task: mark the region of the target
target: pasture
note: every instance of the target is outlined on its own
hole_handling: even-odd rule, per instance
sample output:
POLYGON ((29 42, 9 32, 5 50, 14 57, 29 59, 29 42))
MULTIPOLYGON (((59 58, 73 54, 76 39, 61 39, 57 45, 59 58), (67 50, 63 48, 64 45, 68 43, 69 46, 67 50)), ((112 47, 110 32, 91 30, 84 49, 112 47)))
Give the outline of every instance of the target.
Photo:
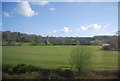
MULTIPOLYGON (((3 46, 2 51, 2 60, 3 64, 12 64, 14 65, 22 63, 27 64, 28 64, 41 67, 70 67, 69 60, 71 52, 75 47, 76 49, 76 46, 3 46)), ((118 69, 118 52, 116 51, 106 51, 100 50, 101 46, 86 46, 86 48, 88 48, 92 50, 91 61, 91 62, 88 68, 93 69, 103 69, 101 70, 108 69, 118 69)), ((85 50, 88 51, 90 50, 85 50)))

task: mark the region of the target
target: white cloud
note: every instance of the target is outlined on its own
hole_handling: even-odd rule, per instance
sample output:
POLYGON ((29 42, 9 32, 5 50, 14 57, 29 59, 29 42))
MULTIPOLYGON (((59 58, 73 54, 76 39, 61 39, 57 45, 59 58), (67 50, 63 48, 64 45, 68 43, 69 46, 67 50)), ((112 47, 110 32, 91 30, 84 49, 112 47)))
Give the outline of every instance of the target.
POLYGON ((115 33, 119 31, 118 30, 117 28, 116 30, 114 30, 115 33))
POLYGON ((50 32, 47 33, 49 34, 57 33, 57 30, 53 30, 50 32))
MULTIPOLYGON (((51 1, 51 2, 119 2, 119 0, 48 0, 48 1, 51 1)), ((0 1, 2 1, 2 2, 16 2, 16 1, 25 1, 25 0, 0 0, 0 1)), ((27 1, 36 2, 36 1, 45 1, 45 0, 27 0, 27 1)), ((47 1, 47 0, 46 0, 47 1)))
POLYGON ((103 26, 103 28, 107 28, 111 25, 109 24, 105 24, 107 25, 103 26))
POLYGON ((19 2, 19 3, 15 9, 14 10, 15 12, 19 14, 24 16, 31 17, 38 14, 38 13, 33 10, 30 5, 28 1, 23 1, 25 2, 19 2))
POLYGON ((81 25, 80 30, 87 30, 87 28, 83 26, 82 27, 81 25))
POLYGON ((102 26, 105 28, 107 28, 107 26, 102 26))
POLYGON ((63 32, 69 32, 71 30, 67 27, 65 27, 60 31, 63 32))
POLYGON ((3 15, 6 17, 11 17, 11 15, 7 12, 3 11, 3 15))
POLYGON ((17 0, 17 2, 21 2, 21 0, 17 0))
POLYGON ((48 32, 50 34, 53 32, 48 32))
POLYGON ((96 24, 92 24, 87 26, 82 26, 78 29, 83 30, 94 30, 99 29, 103 26, 96 24))
POLYGON ((39 2, 32 2, 33 4, 41 6, 47 5, 49 2, 47 1, 41 1, 39 2))
POLYGON ((57 31, 56 30, 52 30, 52 33, 56 33, 57 31))
POLYGON ((106 24, 108 26, 111 24, 106 24))
POLYGON ((53 8, 48 8, 52 11, 55 11, 57 9, 53 8))
POLYGON ((89 29, 100 29, 101 27, 102 26, 97 24, 93 24, 86 27, 89 29))
POLYGON ((115 35, 119 35, 120 37, 120 30, 118 29, 116 29, 111 32, 115 35))
MULTIPOLYGON (((74 0, 72 1, 83 2, 118 2, 120 0, 74 0)), ((72 0, 67 0, 70 1, 72 0)))

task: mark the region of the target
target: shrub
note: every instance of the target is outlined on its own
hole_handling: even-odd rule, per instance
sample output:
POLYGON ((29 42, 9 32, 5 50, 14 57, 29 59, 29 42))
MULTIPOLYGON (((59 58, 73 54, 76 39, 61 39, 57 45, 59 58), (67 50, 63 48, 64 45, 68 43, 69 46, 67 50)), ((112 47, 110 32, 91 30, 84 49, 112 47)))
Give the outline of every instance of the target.
POLYGON ((28 65, 27 68, 28 73, 29 72, 33 72, 33 71, 37 70, 37 67, 31 66, 33 65, 28 65))
POLYGON ((23 73, 27 72, 28 68, 28 66, 24 64, 18 64, 17 66, 13 67, 14 74, 15 73, 23 73))
POLYGON ((9 73, 9 74, 13 74, 13 65, 8 64, 6 65, 2 65, 2 72, 9 73))
POLYGON ((118 45, 119 41, 119 37, 117 36, 112 36, 108 42, 112 50, 118 50, 118 47, 119 43, 118 45))
POLYGON ((65 78, 73 78, 74 74, 73 71, 69 70, 64 70, 63 74, 65 78))
POLYGON ((73 67, 77 69, 77 72, 82 74, 83 70, 84 69, 89 65, 91 56, 91 52, 92 52, 88 47, 84 46, 80 46, 80 47, 75 48, 71 53, 69 61, 70 61, 70 63, 72 66, 73 67))
POLYGON ((46 69, 42 70, 42 78, 44 79, 48 79, 49 78, 50 70, 46 69))
POLYGON ((38 68, 31 65, 21 64, 19 64, 13 67, 13 72, 16 74, 29 72, 37 71, 38 69, 38 68))

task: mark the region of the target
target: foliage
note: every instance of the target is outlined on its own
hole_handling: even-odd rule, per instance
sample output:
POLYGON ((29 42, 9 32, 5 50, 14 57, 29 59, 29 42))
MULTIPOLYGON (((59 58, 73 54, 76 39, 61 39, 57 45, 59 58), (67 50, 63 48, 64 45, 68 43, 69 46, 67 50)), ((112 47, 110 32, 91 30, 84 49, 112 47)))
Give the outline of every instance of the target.
POLYGON ((111 37, 108 43, 110 44, 111 49, 116 50, 118 50, 118 44, 119 46, 118 42, 119 43, 118 39, 119 40, 117 36, 112 36, 114 37, 111 37))
POLYGON ((9 73, 9 74, 13 74, 13 68, 12 70, 13 66, 14 65, 9 64, 5 64, 3 65, 2 66, 2 72, 9 73))
MULTIPOLYGON (((25 42, 26 43, 32 43, 28 45, 35 46, 37 46, 42 45, 40 46, 45 45, 47 46, 52 45, 81 45, 79 44, 84 45, 90 45, 90 41, 94 40, 93 39, 92 37, 81 37, 83 38, 79 37, 47 37, 49 36, 43 37, 39 35, 28 34, 24 34, 19 32, 15 32, 5 31, 6 32, 2 32, 2 41, 5 42, 9 42, 7 44, 3 44, 3 45, 10 46, 23 46, 25 42), (16 42, 20 44, 15 44, 16 42), (20 42, 22 43, 19 43, 20 42)), ((28 46, 27 44, 26 46, 28 46)))
POLYGON ((93 45, 95 45, 102 46, 100 45, 104 44, 105 41, 101 40, 93 40, 95 41, 91 41, 89 42, 93 45))
POLYGON ((119 30, 118 42, 118 49, 120 52, 120 32, 119 30))
MULTIPOLYGON (((2 77, 5 79, 7 75, 7 78, 8 80, 10 75, 19 75, 19 76, 17 76, 17 78, 20 78, 20 75, 23 75, 21 74, 26 74, 37 73, 37 76, 40 76, 35 78, 36 79, 41 79, 39 78, 44 79, 57 79, 58 77, 69 78, 73 78, 74 74, 72 71, 73 70, 67 70, 55 68, 54 69, 46 68, 42 68, 30 65, 22 64, 13 65, 9 65, 5 64, 7 65, 3 65, 3 73, 5 73, 5 77, 2 77), (11 72, 9 71, 11 68, 11 72), (7 66, 7 70, 6 68, 7 66)), ((27 76, 23 78, 29 77, 27 76)), ((32 79, 34 78, 33 76, 32 79)), ((30 80, 30 77, 29 78, 30 80)))
POLYGON ((19 74, 28 72, 32 72, 38 69, 36 68, 38 67, 31 66, 33 65, 20 64, 15 65, 9 64, 4 64, 2 70, 3 72, 11 74, 19 74))
POLYGON ((80 74, 83 70, 84 69, 87 67, 88 67, 89 63, 90 65, 91 53, 93 53, 89 50, 88 52, 88 49, 91 49, 84 46, 80 46, 82 47, 78 47, 74 49, 71 53, 70 59, 70 63, 71 63, 73 67, 77 68, 77 69, 80 74))
MULTIPOLYGON (((42 46, 46 45, 44 46, 57 45, 100 45, 100 47, 103 43, 107 43, 111 41, 111 39, 114 40, 113 38, 117 37, 115 36, 102 36, 86 37, 52 37, 46 36, 44 37, 40 35, 28 34, 18 32, 14 32, 6 31, 4 32, 2 32, 2 40, 3 44, 1 45, 6 46, 42 46), (29 44, 24 44, 24 43, 28 43, 29 44), (8 43, 3 43, 6 42, 8 43)), ((115 45, 110 44, 113 46, 115 45)), ((115 48, 116 50, 116 47, 115 48)))
POLYGON ((14 74, 15 73, 24 73, 28 71, 29 67, 27 65, 23 64, 18 64, 17 66, 13 67, 14 74))
POLYGON ((66 68, 68 69, 56 68, 44 68, 33 66, 34 70, 35 71, 31 71, 25 70, 25 72, 23 73, 18 73, 13 71, 14 67, 18 67, 19 66, 20 69, 22 65, 22 67, 25 66, 31 66, 33 65, 19 64, 17 65, 4 65, 3 64, 3 70, 2 77, 3 81, 5 79, 9 80, 8 79, 14 80, 12 79, 18 79, 16 80, 20 79, 22 81, 26 81, 28 79, 32 79, 30 80, 34 79, 38 80, 39 79, 41 81, 41 79, 50 79, 48 80, 52 79, 56 80, 54 79, 72 79, 70 80, 75 79, 100 79, 104 78, 108 79, 109 77, 109 79, 114 78, 112 79, 118 78, 118 70, 85 70, 87 74, 85 75, 75 74, 72 69, 68 68, 70 69, 66 68), (11 73, 10 74, 8 70, 7 72, 5 68, 4 70, 5 67, 8 67, 9 69, 13 69, 11 71, 12 71, 12 75, 11 73), (8 66, 11 66, 9 67, 8 66))
POLYGON ((74 72, 71 70, 64 70, 62 74, 65 78, 73 78, 74 76, 74 72))

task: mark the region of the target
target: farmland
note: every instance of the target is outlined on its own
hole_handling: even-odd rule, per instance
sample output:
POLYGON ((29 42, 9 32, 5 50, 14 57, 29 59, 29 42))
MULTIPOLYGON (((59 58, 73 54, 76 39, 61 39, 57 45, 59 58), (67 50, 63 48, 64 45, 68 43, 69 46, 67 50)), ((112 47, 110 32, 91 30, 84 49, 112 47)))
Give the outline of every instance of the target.
MULTIPOLYGON (((22 63, 27 64, 28 64, 41 67, 70 67, 69 61, 71 52, 75 47, 76 49, 76 46, 3 46, 2 50, 3 52, 2 57, 3 55, 3 64, 12 64, 14 65, 22 63)), ((101 70, 108 69, 118 69, 118 52, 116 51, 106 51, 100 50, 101 46, 86 46, 86 48, 88 48, 92 50, 91 61, 91 62, 88 68, 93 69, 103 69, 101 70)), ((88 51, 90 50, 85 50, 88 51)))

